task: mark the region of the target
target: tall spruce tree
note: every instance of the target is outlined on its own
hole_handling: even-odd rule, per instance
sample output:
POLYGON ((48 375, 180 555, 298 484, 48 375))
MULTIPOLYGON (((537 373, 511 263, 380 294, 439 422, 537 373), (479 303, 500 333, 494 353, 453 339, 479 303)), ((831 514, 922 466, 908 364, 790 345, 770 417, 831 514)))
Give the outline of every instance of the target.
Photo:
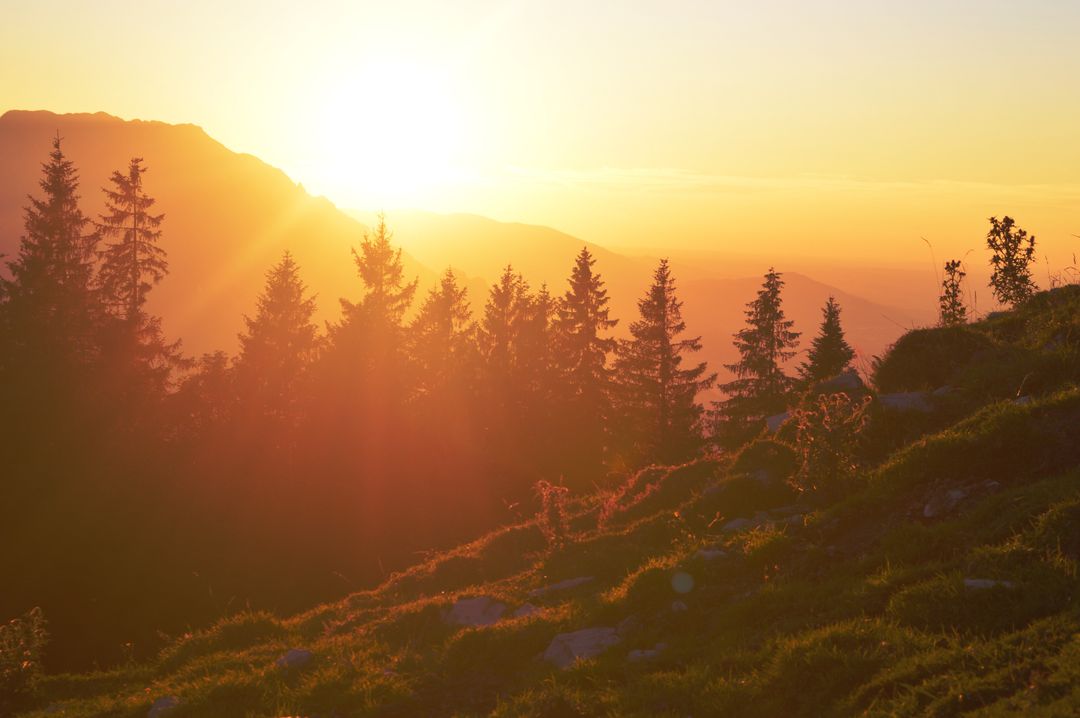
POLYGON ((63 154, 60 135, 54 138, 48 162, 42 164, 43 174, 39 184, 43 194, 41 198, 31 197, 24 215, 25 233, 21 239, 18 255, 7 263, 10 278, 0 277, 0 292, 5 298, 3 306, 4 358, 0 361, 10 369, 19 368, 38 374, 48 369, 89 364, 97 353, 96 335, 100 318, 100 304, 94 288, 94 262, 98 235, 90 230, 90 221, 79 208, 78 175, 73 163, 63 154))
POLYGON ((148 291, 165 276, 168 270, 166 252, 158 245, 162 232, 160 228, 164 218, 163 214, 150 214, 156 199, 147 195, 143 186, 143 176, 146 171, 141 158, 132 158, 126 173, 115 171, 110 178, 112 188, 105 187, 107 214, 101 215, 98 230, 103 239, 112 239, 101 252, 99 279, 104 300, 112 312, 132 323, 139 322, 148 291))
POLYGON ((430 290, 410 328, 410 351, 416 374, 416 386, 421 396, 432 397, 451 391, 455 393, 471 390, 473 383, 471 374, 475 366, 475 327, 465 285, 460 285, 452 269, 447 269, 436 287, 430 290))
POLYGON ((615 368, 620 384, 620 414, 625 417, 630 441, 630 461, 635 464, 652 463, 677 463, 691 458, 703 445, 702 406, 697 400, 698 393, 712 387, 717 375, 707 372, 706 364, 702 362, 683 368, 684 359, 701 349, 700 337, 682 337, 686 327, 668 263, 664 258, 655 270, 652 285, 638 304, 640 318, 630 325, 631 339, 619 342, 615 368))
POLYGON ((944 326, 958 326, 967 322, 967 308, 963 300, 962 283, 966 275, 960 260, 950 260, 945 263, 942 284, 942 293, 939 298, 939 325, 944 326))
POLYGON ((604 335, 615 327, 619 321, 610 318, 608 294, 601 276, 593 271, 595 260, 584 246, 576 258, 569 281, 569 286, 557 307, 554 326, 556 358, 560 388, 558 400, 561 426, 563 430, 566 473, 575 478, 597 473, 603 462, 608 428, 611 417, 612 385, 609 358, 618 344, 615 339, 604 335))
POLYGON ((1014 306, 1024 301, 1034 293, 1036 287, 1031 277, 1030 264, 1033 260, 1035 248, 1035 236, 1018 227, 1012 217, 1006 216, 999 221, 996 217, 989 218, 991 228, 987 235, 987 246, 993 253, 991 260, 992 272, 990 283, 996 297, 1003 304, 1014 306))
POLYGON ((814 338, 806 361, 802 363, 799 369, 800 378, 804 384, 811 385, 834 377, 848 368, 855 355, 854 351, 846 340, 840 320, 841 307, 831 295, 822 310, 823 318, 818 335, 814 338))
POLYGON ((783 411, 788 401, 788 394, 794 387, 794 380, 783 372, 782 364, 795 355, 800 333, 792 330, 793 322, 786 319, 782 306, 781 290, 784 285, 781 274, 770 268, 755 299, 748 303, 745 311, 747 326, 735 334, 735 346, 740 356, 740 361, 726 366, 736 378, 720 387, 729 397, 718 405, 718 439, 725 444, 736 444, 747 438, 765 417, 783 411))
POLYGON ((282 427, 295 426, 299 418, 300 408, 310 368, 319 345, 318 331, 313 319, 317 300, 308 294, 297 264, 287 250, 280 261, 267 272, 265 286, 258 298, 254 317, 244 316, 245 332, 240 335, 240 353, 235 365, 238 394, 243 406, 282 427))

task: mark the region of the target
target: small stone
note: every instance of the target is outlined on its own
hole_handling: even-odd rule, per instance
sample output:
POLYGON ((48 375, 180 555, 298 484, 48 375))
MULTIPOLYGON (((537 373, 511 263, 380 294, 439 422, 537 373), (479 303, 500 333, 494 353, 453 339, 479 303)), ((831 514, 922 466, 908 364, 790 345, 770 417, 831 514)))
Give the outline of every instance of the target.
POLYGON ((680 600, 676 600, 672 602, 670 609, 674 613, 679 613, 684 612, 688 610, 688 606, 684 601, 680 600))
POLYGON ((563 669, 570 667, 578 660, 595 657, 621 641, 615 628, 598 627, 579 630, 574 632, 558 634, 554 637, 543 655, 543 659, 563 669))
POLYGON ((1012 403, 1019 406, 1026 406, 1033 403, 1034 399, 1029 395, 1026 395, 1015 398, 1012 403))
POLYGON ((700 548, 695 554, 696 557, 709 561, 715 560, 726 556, 727 552, 718 548, 700 548))
POLYGON ((974 590, 984 590, 996 588, 1001 588, 1012 589, 1016 587, 1015 583, 1011 581, 975 578, 965 578, 963 582, 966 588, 974 590))
POLYGON ((454 625, 469 626, 487 626, 495 624, 500 620, 507 610, 506 604, 485 596, 479 597, 458 599, 446 614, 446 622, 454 625))
POLYGON ((724 524, 721 530, 729 532, 735 532, 751 528, 754 526, 754 522, 746 518, 736 518, 724 524))
POLYGON ((154 701, 148 713, 148 718, 163 718, 180 705, 180 700, 174 696, 165 696, 154 701))
POLYGON ((512 615, 515 618, 519 618, 531 616, 541 611, 540 608, 530 603, 525 603, 514 611, 512 615))
POLYGON ((594 581, 596 577, 590 576, 585 576, 565 580, 551 585, 535 589, 529 592, 529 597, 539 597, 553 592, 571 589, 594 581))
POLYGON ((902 412, 919 412, 928 413, 934 410, 926 392, 898 392, 900 393, 881 394, 878 398, 880 404, 887 409, 902 412))
POLYGON ((304 649, 291 648, 274 663, 280 670, 290 670, 303 668, 313 659, 314 655, 311 651, 304 649))
POLYGON ((967 491, 962 489, 952 489, 931 498, 924 507, 922 512, 924 518, 932 518, 949 513, 964 499, 968 496, 967 491))

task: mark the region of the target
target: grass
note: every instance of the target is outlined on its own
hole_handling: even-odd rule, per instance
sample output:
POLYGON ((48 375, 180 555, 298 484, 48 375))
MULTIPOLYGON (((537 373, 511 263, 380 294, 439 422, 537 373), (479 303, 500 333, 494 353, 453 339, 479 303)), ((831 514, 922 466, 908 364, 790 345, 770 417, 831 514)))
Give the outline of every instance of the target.
MULTIPOLYGON (((912 424, 867 449, 866 468, 851 493, 831 506, 802 506, 803 520, 783 523, 770 510, 799 500, 782 486, 767 487, 750 475, 760 467, 786 472, 782 447, 764 442, 738 457, 647 469, 614 492, 573 501, 566 545, 549 549, 534 522, 507 527, 460 548, 430 558, 376 588, 289 618, 248 612, 176 641, 154 661, 96 674, 45 676, 25 716, 144 717, 155 697, 180 697, 174 716, 685 716, 689 715, 844 716, 1070 715, 1080 711, 1080 400, 1076 359, 1078 292, 1069 289, 1038 296, 1015 312, 992 317, 947 339, 971 350, 920 374, 905 363, 937 356, 932 346, 887 359, 893 388, 928 388, 945 379, 967 393, 919 425, 912 424), (596 657, 560 671, 539 658, 555 634, 594 626, 621 627, 622 643, 596 657), (543 610, 486 627, 450 626, 443 615, 457 597, 485 595, 504 602, 512 610, 529 601, 543 610), (988 378, 1034 372, 1035 400, 1015 404, 1015 388, 987 391, 988 378), (289 647, 306 647, 316 658, 301 670, 282 671, 273 664, 289 647), (922 511, 931 496, 961 488, 965 498, 950 510, 927 518, 922 511), (585 575, 594 580, 572 589, 530 597, 534 588, 585 575), (725 521, 760 513, 770 520, 751 530, 723 531, 725 521), (627 653, 665 645, 650 661, 629 662, 627 653), (677 594, 672 580, 677 571, 693 578, 693 590, 677 594), (971 589, 964 578, 1005 580, 1011 585, 971 589), (698 556, 701 547, 724 549, 721 557, 698 556), (1012 357, 996 370, 986 364, 1012 357)), ((938 329, 909 340, 933 344, 938 329)))

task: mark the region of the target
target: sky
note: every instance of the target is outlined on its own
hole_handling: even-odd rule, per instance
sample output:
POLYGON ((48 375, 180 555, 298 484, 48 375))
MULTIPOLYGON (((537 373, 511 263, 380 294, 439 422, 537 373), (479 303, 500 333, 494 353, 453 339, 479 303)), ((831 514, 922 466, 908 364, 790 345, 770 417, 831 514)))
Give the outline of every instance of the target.
POLYGON ((1080 2, 1066 1, 710 0, 381 1, 356 0, 165 2, 0 0, 0 110, 104 111, 121 117, 195 123, 232 149, 256 155, 343 207, 371 210, 410 207, 545 224, 609 246, 727 252, 769 252, 890 262, 924 260, 926 238, 942 257, 981 247, 990 215, 1010 214, 1037 237, 1052 264, 1068 265, 1080 242, 1080 2))

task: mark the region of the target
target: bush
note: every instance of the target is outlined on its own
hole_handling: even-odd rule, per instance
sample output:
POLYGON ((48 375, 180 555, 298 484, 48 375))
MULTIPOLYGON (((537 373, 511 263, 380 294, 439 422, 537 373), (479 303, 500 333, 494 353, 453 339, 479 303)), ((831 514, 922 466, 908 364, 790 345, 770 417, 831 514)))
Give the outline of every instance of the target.
POLYGON ((955 382, 956 374, 970 362, 977 353, 990 349, 994 344, 985 335, 967 326, 915 330, 901 337, 890 349, 884 357, 876 362, 873 373, 873 383, 880 392, 896 392, 930 390, 955 382))
POLYGON ((799 463, 797 454, 794 448, 783 442, 770 439, 758 439, 747 445, 737 456, 732 467, 733 473, 748 475, 766 484, 781 483, 789 481, 797 469, 799 463))
POLYGON ((569 491, 567 487, 554 485, 547 481, 541 480, 536 483, 534 487, 541 504, 537 519, 539 527, 550 547, 555 548, 562 546, 569 533, 567 510, 566 504, 569 491))
POLYGON ((867 423, 867 410, 872 399, 866 396, 862 401, 853 401, 845 392, 829 395, 820 395, 806 406, 796 410, 794 414, 797 424, 796 448, 801 462, 791 481, 797 491, 824 494, 835 496, 846 489, 854 477, 857 467, 856 455, 857 443, 867 423))
POLYGON ((25 695, 33 690, 34 685, 41 675, 41 662, 47 639, 46 625, 41 609, 35 607, 22 617, 13 619, 5 625, 0 626, 0 707, 4 706, 6 700, 14 700, 25 695))

